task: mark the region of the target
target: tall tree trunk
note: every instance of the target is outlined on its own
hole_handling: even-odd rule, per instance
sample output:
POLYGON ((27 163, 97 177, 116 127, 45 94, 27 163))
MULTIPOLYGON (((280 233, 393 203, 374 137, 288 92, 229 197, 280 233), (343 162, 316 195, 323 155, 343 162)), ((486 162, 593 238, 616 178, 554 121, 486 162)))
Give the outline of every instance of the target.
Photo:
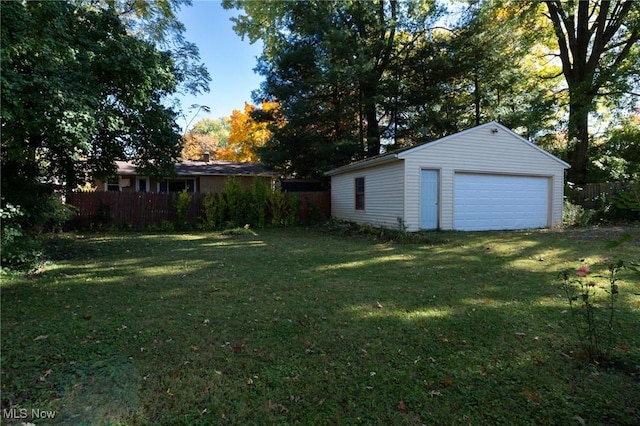
POLYGON ((361 90, 363 102, 363 108, 366 121, 366 146, 367 150, 365 154, 366 157, 371 157, 380 154, 380 132, 378 122, 377 105, 375 101, 375 97, 378 90, 377 86, 379 78, 369 77, 364 84, 361 85, 361 90))
POLYGON ((580 102, 584 99, 574 99, 579 96, 570 96, 568 135, 569 144, 568 159, 571 166, 567 173, 567 179, 571 182, 580 184, 585 183, 588 179, 588 166, 589 162, 588 151, 589 144, 588 117, 590 109, 590 102, 580 102))
POLYGON ((366 156, 365 142, 364 137, 364 127, 363 98, 362 91, 363 90, 359 89, 358 94, 358 118, 359 122, 358 124, 359 136, 360 150, 362 157, 366 156))
POLYGON ((545 1, 558 43, 560 58, 562 62, 562 71, 569 88, 569 113, 568 140, 569 144, 568 157, 571 167, 568 172, 568 179, 575 183, 584 183, 588 178, 588 152, 589 144, 588 121, 589 112, 593 110, 595 101, 602 87, 615 82, 617 72, 625 68, 627 59, 634 45, 640 40, 640 26, 635 18, 628 19, 634 7, 638 10, 638 5, 631 0, 613 2, 604 0, 594 1, 563 2, 559 0, 545 1))
POLYGON ((481 105, 480 82, 477 68, 474 72, 474 93, 475 115, 475 125, 478 126, 481 124, 481 105))
POLYGON ((367 122, 366 134, 367 142, 367 151, 366 156, 371 157, 380 154, 380 133, 378 123, 376 103, 365 103, 365 114, 367 122))

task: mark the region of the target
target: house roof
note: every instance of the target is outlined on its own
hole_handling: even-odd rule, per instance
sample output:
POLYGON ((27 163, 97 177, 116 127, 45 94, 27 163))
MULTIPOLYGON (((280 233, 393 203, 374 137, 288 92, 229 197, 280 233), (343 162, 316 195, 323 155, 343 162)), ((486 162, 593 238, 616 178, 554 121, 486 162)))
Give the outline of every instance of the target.
MULTIPOLYGON (((267 170, 264 166, 259 163, 247 162, 215 161, 197 161, 185 160, 176 164, 175 171, 178 176, 200 176, 204 175, 211 176, 275 176, 275 173, 267 170)), ((121 161, 116 161, 117 171, 118 175, 127 175, 136 174, 136 167, 133 163, 121 161)))
POLYGON ((331 176, 351 171, 404 159, 407 156, 419 150, 440 144, 459 136, 486 128, 494 129, 497 131, 505 131, 517 139, 561 164, 566 168, 570 168, 570 165, 517 134, 508 128, 497 122, 493 121, 456 133, 446 136, 436 140, 415 146, 404 148, 351 163, 328 171, 323 174, 326 176, 331 176))

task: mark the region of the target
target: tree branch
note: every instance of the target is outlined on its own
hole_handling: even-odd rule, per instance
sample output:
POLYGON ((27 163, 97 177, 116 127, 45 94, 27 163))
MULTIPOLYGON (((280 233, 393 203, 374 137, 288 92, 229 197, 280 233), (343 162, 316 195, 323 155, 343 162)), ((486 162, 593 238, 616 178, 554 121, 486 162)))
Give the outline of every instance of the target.
POLYGON ((561 71, 556 74, 548 76, 541 76, 541 78, 547 80, 551 80, 559 77, 563 75, 563 72, 561 71))
POLYGON ((557 39, 560 52, 560 56, 563 67, 563 72, 568 83, 572 83, 574 79, 574 75, 570 57, 567 38, 563 30, 563 25, 560 16, 565 14, 562 11, 560 2, 554 1, 547 1, 546 4, 549 11, 549 16, 552 22, 557 39))

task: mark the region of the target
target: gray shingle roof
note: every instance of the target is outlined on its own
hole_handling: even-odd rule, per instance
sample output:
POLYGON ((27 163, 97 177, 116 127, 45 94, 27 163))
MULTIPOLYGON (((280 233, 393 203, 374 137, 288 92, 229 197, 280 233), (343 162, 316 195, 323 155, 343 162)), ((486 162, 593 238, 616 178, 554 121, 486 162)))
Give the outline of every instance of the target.
MULTIPOLYGON (((267 170, 262 164, 250 162, 212 161, 197 161, 185 160, 176 164, 176 174, 179 176, 195 176, 199 175, 224 176, 275 176, 275 173, 267 170)), ((118 174, 122 175, 129 174, 136 174, 136 168, 134 164, 128 162, 116 161, 118 174)))

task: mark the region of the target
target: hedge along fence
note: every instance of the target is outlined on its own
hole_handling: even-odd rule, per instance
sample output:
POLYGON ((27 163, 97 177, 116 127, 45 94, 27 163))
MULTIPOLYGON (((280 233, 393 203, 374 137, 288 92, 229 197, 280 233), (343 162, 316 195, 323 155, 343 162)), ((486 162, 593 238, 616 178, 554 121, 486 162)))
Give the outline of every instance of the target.
POLYGON ((76 207, 76 214, 71 224, 77 228, 88 229, 107 227, 116 227, 141 229, 171 225, 190 225, 201 224, 210 229, 222 229, 228 227, 249 225, 256 227, 287 224, 298 221, 304 222, 324 219, 330 216, 330 192, 305 192, 283 193, 266 188, 263 192, 263 204, 259 207, 255 196, 256 188, 238 191, 235 187, 231 191, 234 195, 230 196, 227 186, 224 191, 216 194, 202 193, 188 193, 188 204, 185 197, 179 204, 180 193, 89 192, 79 192, 71 194, 67 199, 67 203, 76 207), (283 209, 285 202, 289 205, 295 204, 296 210, 283 217, 282 211, 276 211, 274 223, 274 208, 279 204, 283 209), (186 204, 184 215, 178 213, 178 206, 186 204), (259 211, 265 212, 261 217, 259 211), (207 204, 210 210, 207 215, 207 204))

